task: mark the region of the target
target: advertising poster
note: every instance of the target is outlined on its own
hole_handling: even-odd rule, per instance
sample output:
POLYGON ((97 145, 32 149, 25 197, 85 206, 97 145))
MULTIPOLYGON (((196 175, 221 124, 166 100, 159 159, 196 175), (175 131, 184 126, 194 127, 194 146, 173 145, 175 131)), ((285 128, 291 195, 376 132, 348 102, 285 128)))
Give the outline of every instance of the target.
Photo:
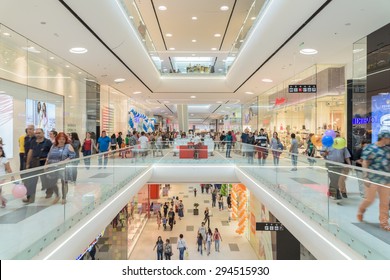
POLYGON ((0 139, 1 137, 0 143, 4 150, 5 154, 7 158, 13 158, 13 103, 13 99, 11 96, 4 94, 0 94, 0 139))
POLYGON ((46 138, 49 138, 49 132, 53 129, 55 129, 56 120, 55 119, 55 104, 49 103, 44 101, 40 101, 28 99, 26 99, 26 125, 34 124, 35 128, 43 128, 46 138))
POLYGON ((378 140, 378 136, 379 132, 387 130, 390 131, 390 93, 385 93, 372 97, 372 144, 378 140))

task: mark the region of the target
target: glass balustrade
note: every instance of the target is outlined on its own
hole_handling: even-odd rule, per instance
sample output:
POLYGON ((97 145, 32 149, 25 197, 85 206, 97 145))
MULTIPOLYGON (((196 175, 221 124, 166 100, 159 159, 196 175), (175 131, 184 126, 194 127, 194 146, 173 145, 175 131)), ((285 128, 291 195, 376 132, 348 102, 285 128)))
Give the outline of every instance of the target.
POLYGON ((109 199, 130 182, 153 165, 157 166, 166 164, 179 166, 186 165, 220 165, 235 166, 284 203, 292 206, 328 231, 336 238, 344 242, 367 259, 390 259, 389 232, 381 229, 378 223, 379 209, 379 201, 375 200, 365 213, 363 223, 357 220, 358 208, 363 199, 360 193, 370 181, 366 175, 372 173, 388 178, 390 174, 326 161, 320 158, 309 158, 303 154, 296 155, 296 170, 293 169, 291 154, 285 150, 267 150, 267 158, 263 162, 258 147, 236 143, 231 149, 229 158, 226 153, 228 147, 223 143, 210 141, 201 145, 195 145, 183 139, 182 142, 150 144, 148 148, 142 150, 139 145, 101 154, 5 175, 0 178, 3 198, 7 199, 6 207, 0 209, 0 243, 0 259, 30 259, 75 225, 100 205, 109 199), (345 179, 348 198, 335 200, 328 194, 329 177, 333 174, 345 179), (28 203, 24 203, 26 188, 36 196, 28 203), (67 179, 68 193, 63 197, 66 188, 62 188, 61 179, 67 179), (59 198, 55 199, 58 192, 59 198))

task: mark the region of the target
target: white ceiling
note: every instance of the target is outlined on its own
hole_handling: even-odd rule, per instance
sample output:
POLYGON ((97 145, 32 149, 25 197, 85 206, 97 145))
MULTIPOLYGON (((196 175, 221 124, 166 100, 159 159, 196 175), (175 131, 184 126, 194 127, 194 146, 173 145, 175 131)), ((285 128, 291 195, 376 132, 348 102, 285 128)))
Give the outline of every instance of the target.
MULTIPOLYGON (((130 20, 122 13, 117 1, 77 0, 51 1, 39 0, 0 0, 0 22, 96 77, 99 83, 109 85, 133 98, 154 108, 166 101, 172 104, 211 104, 209 114, 211 114, 219 102, 231 104, 239 102, 244 103, 316 63, 327 64, 347 64, 347 78, 351 78, 352 43, 383 26, 389 22, 390 0, 332 0, 296 34, 288 40, 326 1, 322 0, 271 0, 264 15, 256 19, 254 27, 241 47, 240 52, 226 77, 194 76, 161 76, 155 67, 137 32, 137 26, 132 26, 130 20), (320 52, 314 56, 305 56, 298 54, 303 42, 304 47, 316 48, 320 52), (88 48, 88 53, 84 55, 76 55, 69 53, 70 47, 81 46, 88 48), (117 84, 113 81, 117 78, 126 78, 125 82, 117 84), (273 83, 262 82, 262 78, 271 78, 273 83), (248 91, 255 92, 253 96, 244 93, 248 91), (134 91, 141 91, 141 94, 133 95, 134 91), (189 98, 196 95, 196 99, 189 98)), ((197 0, 136 0, 159 55, 164 61, 169 61, 168 57, 189 55, 204 56, 208 55, 217 57, 217 61, 223 60, 227 55, 245 18, 248 7, 252 4, 252 0, 197 0), (221 5, 228 5, 230 10, 223 12, 218 10, 221 5), (158 10, 158 5, 166 5, 167 11, 158 10), (192 21, 191 16, 198 16, 198 21, 192 21), (222 37, 214 37, 214 33, 220 33, 222 37), (231 18, 228 29, 226 27, 231 13, 231 18), (175 51, 168 51, 169 47, 175 47, 175 51), (211 51, 211 47, 217 47, 218 51, 211 51), (171 33, 173 37, 166 37, 166 33, 171 33), (196 39, 196 44, 190 41, 196 39)))

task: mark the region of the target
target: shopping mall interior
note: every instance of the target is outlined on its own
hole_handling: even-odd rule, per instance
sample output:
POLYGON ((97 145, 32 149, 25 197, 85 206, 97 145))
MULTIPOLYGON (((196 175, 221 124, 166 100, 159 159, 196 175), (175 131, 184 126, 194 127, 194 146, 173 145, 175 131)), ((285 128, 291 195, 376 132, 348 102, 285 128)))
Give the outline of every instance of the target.
MULTIPOLYGON (((327 146, 320 138, 338 130, 354 162, 364 142, 373 143, 380 140, 380 133, 390 128, 390 28, 388 0, 294 0, 116 0, 110 1, 80 0, 0 0, 0 140, 1 154, 0 179, 2 206, 0 210, 0 259, 16 260, 156 260, 157 253, 154 247, 158 236, 171 241, 174 261, 179 259, 178 241, 181 233, 188 244, 184 258, 190 260, 390 260, 390 239, 382 218, 382 200, 376 199, 361 218, 357 217, 358 209, 364 198, 364 187, 371 181, 364 174, 383 176, 389 183, 390 173, 337 163, 331 167, 321 153, 327 146), (164 135, 163 144, 114 144, 116 151, 87 154, 49 167, 44 164, 46 156, 38 157, 44 166, 26 169, 21 140, 25 141, 26 128, 32 125, 48 139, 53 131, 77 134, 82 144, 88 132, 97 142, 103 131, 115 139, 137 131, 158 137, 164 135), (269 150, 262 163, 259 149, 242 142, 241 133, 248 131, 256 134, 262 127, 270 138, 276 132, 282 144, 280 151, 269 150), (217 227, 222 238, 219 253, 212 240, 210 253, 197 251, 197 236, 206 208, 210 209, 209 226, 213 233, 217 227), (184 217, 179 218, 177 211, 173 229, 163 227, 157 214, 165 203, 176 207, 176 197, 182 201, 184 217), (328 190, 332 174, 340 177, 348 192, 342 199, 334 199, 328 190), (219 137, 222 132, 232 132, 237 138, 228 154, 228 145, 219 137), (311 159, 306 153, 312 134, 320 140, 311 159), (58 186, 62 199, 57 199, 49 192, 48 181, 58 186), (223 210, 213 205, 213 190, 223 203, 223 210), (193 137, 198 133, 204 144, 196 148, 193 137), (293 133, 299 145, 296 153, 292 152, 293 133), (31 184, 34 190, 30 200, 31 184)), ((388 189, 388 182, 380 187, 388 189)))

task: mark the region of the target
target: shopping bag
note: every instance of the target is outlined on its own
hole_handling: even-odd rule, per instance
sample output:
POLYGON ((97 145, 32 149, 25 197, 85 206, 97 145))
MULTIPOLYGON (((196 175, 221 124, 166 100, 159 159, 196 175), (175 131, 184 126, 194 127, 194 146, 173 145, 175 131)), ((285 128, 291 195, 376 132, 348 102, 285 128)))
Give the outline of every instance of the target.
POLYGON ((189 253, 187 249, 185 252, 185 258, 188 259, 189 257, 189 253))

